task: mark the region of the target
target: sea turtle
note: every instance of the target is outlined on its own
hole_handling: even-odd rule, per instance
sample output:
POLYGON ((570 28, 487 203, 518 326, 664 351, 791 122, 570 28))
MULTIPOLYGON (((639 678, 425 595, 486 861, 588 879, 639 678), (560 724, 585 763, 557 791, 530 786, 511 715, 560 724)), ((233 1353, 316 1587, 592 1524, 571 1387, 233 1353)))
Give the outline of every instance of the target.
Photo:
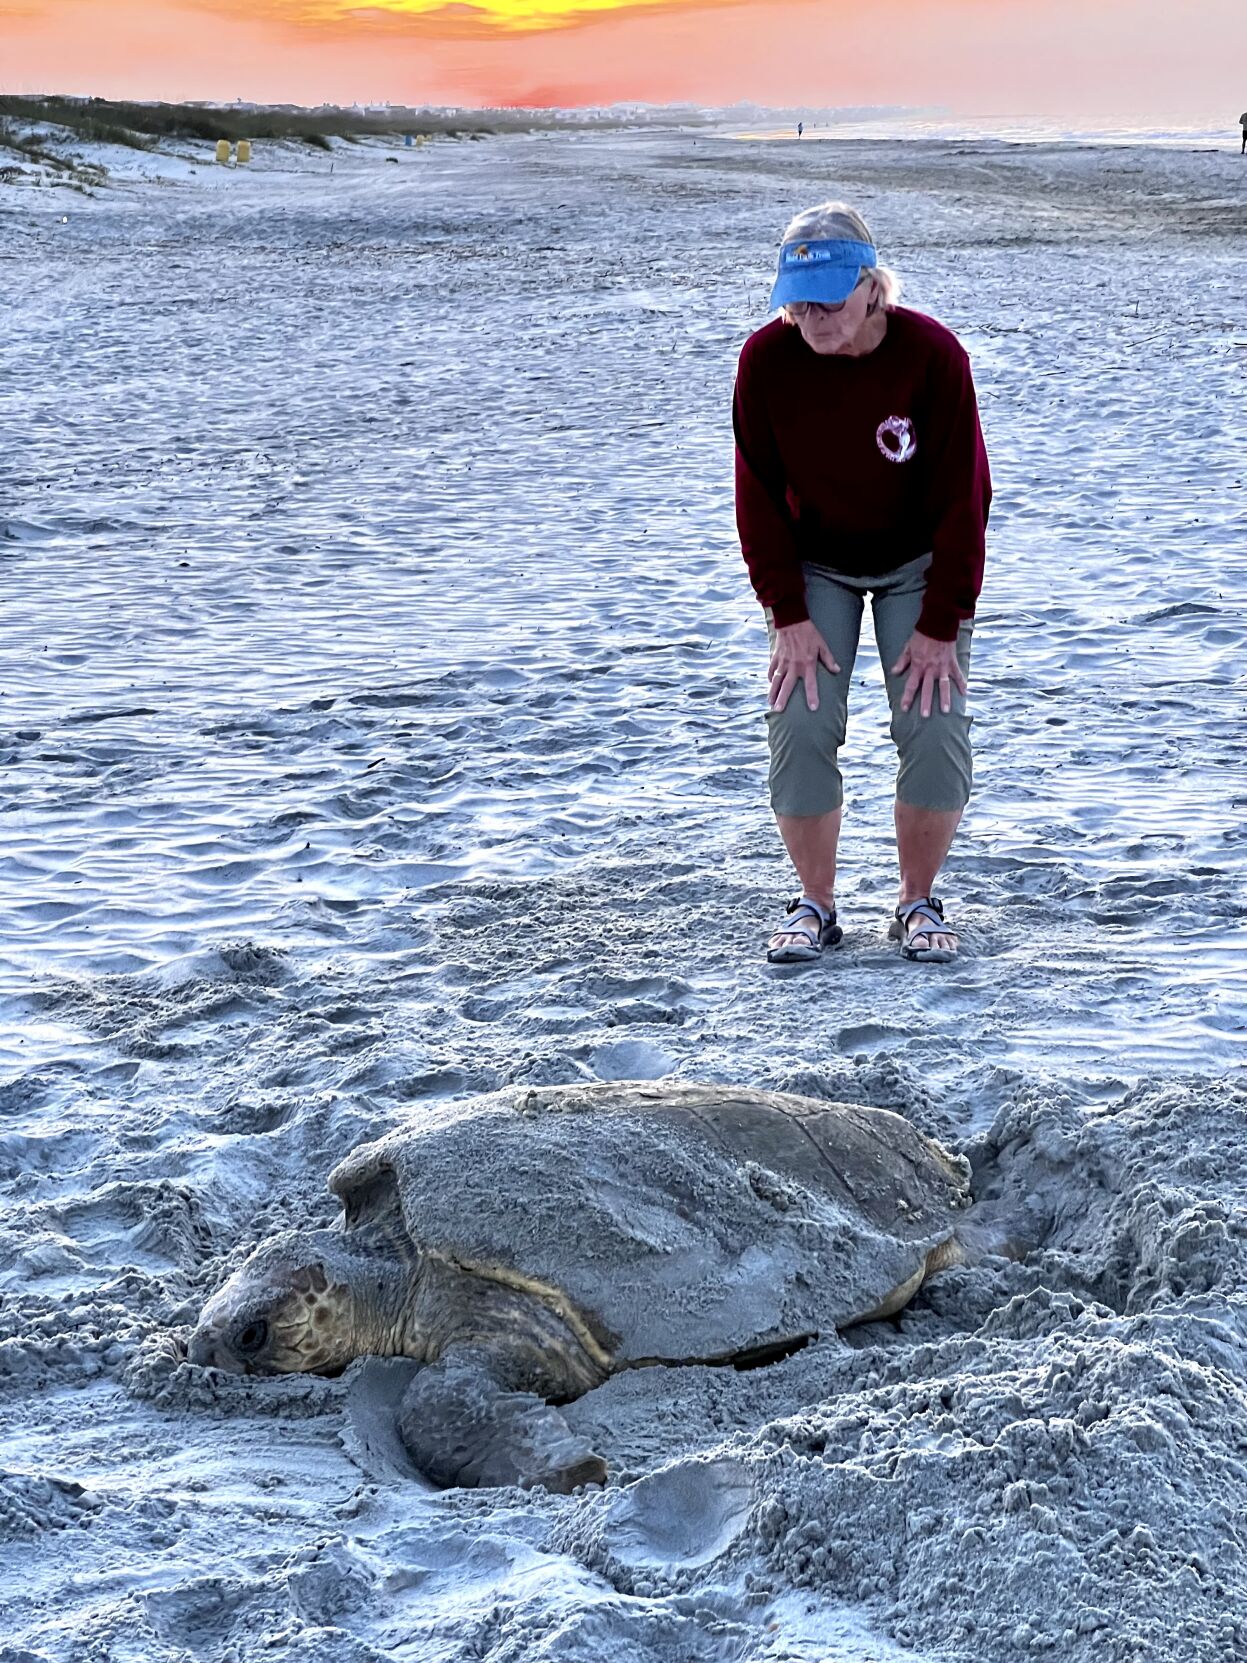
POLYGON ((889 1110, 735 1086, 618 1082, 537 1089, 514 1087, 468 1101, 429 1107, 387 1135, 352 1152, 329 1176, 344 1213, 332 1229, 286 1232, 262 1243, 205 1307, 189 1345, 191 1362, 245 1373, 338 1372, 361 1354, 411 1357, 423 1363, 404 1395, 399 1428, 417 1467, 442 1485, 538 1484, 560 1491, 606 1478, 606 1463, 568 1425, 557 1409, 620 1370, 658 1364, 762 1362, 789 1353, 814 1335, 898 1312, 932 1271, 965 1260, 967 1243, 990 1245, 970 1215, 969 1166, 889 1110))

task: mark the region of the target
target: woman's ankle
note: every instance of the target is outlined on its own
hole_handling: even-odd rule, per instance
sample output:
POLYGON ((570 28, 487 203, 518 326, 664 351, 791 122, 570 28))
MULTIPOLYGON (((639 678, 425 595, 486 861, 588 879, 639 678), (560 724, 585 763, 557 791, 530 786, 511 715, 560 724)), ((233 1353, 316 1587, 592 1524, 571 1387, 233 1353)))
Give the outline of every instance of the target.
POLYGON ((835 916, 835 905, 834 892, 821 892, 804 889, 800 898, 819 907, 824 915, 828 918, 835 916))

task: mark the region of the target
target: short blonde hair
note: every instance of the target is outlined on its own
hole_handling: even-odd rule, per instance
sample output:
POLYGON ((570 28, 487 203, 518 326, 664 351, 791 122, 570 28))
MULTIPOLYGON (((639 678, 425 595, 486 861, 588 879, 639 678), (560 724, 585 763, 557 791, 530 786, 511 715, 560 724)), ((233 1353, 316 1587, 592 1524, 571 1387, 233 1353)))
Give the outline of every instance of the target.
MULTIPOLYGON (((874 240, 862 216, 842 201, 829 201, 799 213, 786 228, 781 241, 846 239, 874 244, 874 240)), ((901 278, 888 266, 876 265, 865 269, 859 281, 873 279, 879 284, 882 304, 887 307, 895 304, 901 293, 901 278)), ((790 324, 794 322, 787 305, 779 308, 785 322, 790 324)))

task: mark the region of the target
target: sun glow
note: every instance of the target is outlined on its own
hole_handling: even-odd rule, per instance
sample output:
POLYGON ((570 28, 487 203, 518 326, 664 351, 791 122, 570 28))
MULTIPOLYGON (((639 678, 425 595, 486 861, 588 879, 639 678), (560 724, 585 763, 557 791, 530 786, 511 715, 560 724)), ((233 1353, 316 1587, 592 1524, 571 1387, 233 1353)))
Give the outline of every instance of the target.
POLYGON ((377 32, 399 32, 442 39, 453 38, 482 39, 561 31, 598 20, 647 14, 715 10, 747 3, 743 0, 370 0, 362 5, 358 0, 197 0, 201 9, 272 20, 310 31, 367 33, 370 27, 377 32))

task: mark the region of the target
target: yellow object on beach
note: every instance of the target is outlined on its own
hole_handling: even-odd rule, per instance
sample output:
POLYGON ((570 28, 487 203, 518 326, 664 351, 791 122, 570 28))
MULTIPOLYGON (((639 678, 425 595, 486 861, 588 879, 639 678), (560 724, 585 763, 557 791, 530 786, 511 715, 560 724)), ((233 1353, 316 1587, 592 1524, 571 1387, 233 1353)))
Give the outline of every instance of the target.
POLYGON ((219 164, 226 164, 230 161, 231 149, 230 141, 222 139, 217 142, 216 149, 216 159, 219 164))
POLYGON ((250 141, 245 139, 239 139, 237 146, 237 162, 241 165, 248 164, 251 159, 251 148, 250 141))

